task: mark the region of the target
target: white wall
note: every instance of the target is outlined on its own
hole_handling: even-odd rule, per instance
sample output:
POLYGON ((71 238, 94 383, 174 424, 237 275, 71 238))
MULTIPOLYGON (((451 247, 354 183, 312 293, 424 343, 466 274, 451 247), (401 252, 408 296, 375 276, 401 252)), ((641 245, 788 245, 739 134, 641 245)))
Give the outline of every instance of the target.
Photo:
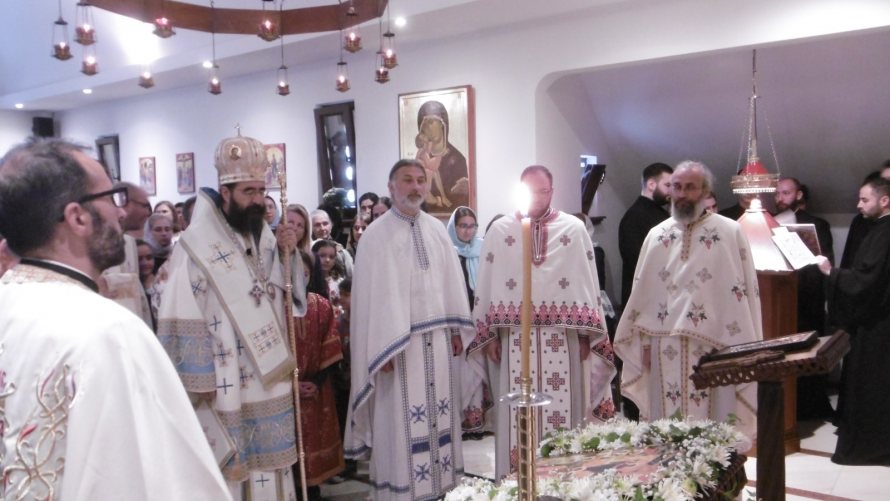
POLYGON ((32 123, 32 118, 36 115, 32 112, 7 110, 0 110, 0 157, 13 146, 22 142, 31 135, 32 123))
MULTIPOLYGON (((572 212, 579 207, 577 180, 579 153, 594 153, 612 169, 641 167, 611 165, 607 145, 598 140, 597 129, 609 125, 590 123, 589 130, 567 133, 580 117, 561 117, 571 105, 550 94, 579 91, 559 78, 574 72, 622 64, 890 25, 890 3, 883 0, 832 1, 828 0, 708 0, 648 1, 638 0, 554 20, 475 33, 448 40, 436 40, 403 50, 391 82, 383 86, 372 81, 372 55, 369 50, 349 63, 353 89, 344 96, 333 89, 334 63, 291 68, 291 95, 283 98, 274 94, 274 71, 227 80, 223 64, 223 95, 213 97, 201 86, 165 92, 148 92, 145 97, 72 110, 61 115, 62 135, 89 143, 102 134, 119 133, 123 179, 135 180, 138 156, 157 156, 158 199, 185 199, 175 191, 175 153, 195 151, 198 186, 216 185, 211 155, 218 140, 232 134, 235 123, 241 123, 243 133, 267 142, 287 143, 289 199, 311 206, 318 204, 318 185, 313 108, 318 104, 355 100, 359 193, 370 190, 383 194, 388 170, 398 155, 397 95, 401 93, 469 84, 476 88, 477 197, 479 218, 484 223, 496 213, 513 210, 502 188, 530 163, 550 165, 558 181, 553 204, 572 212)), ((608 280, 614 285, 620 266, 616 245, 617 223, 626 207, 610 189, 607 178, 599 208, 607 218, 600 241, 606 244, 612 270, 608 280)))

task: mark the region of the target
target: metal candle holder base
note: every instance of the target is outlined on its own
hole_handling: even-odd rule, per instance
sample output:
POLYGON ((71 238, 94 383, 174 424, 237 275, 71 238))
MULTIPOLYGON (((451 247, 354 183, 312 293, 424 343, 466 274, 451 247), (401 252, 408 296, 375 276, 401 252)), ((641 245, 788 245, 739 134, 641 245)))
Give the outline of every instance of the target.
POLYGON ((538 440, 537 433, 537 408, 551 403, 553 397, 542 393, 535 393, 531 391, 531 379, 523 378, 520 383, 521 391, 509 393, 500 397, 499 401, 516 408, 517 434, 517 476, 519 491, 519 501, 532 501, 536 499, 536 457, 538 440))

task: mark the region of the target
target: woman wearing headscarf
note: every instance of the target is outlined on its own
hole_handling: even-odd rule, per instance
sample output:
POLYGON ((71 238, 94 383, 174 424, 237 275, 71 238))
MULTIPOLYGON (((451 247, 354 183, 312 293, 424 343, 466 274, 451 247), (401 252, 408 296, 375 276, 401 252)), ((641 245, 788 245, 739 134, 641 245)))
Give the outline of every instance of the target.
MULTIPOLYGON (((484 357, 475 357, 469 360, 462 356, 452 358, 456 374, 460 374, 463 419, 462 426, 465 438, 478 439, 482 438, 485 424, 485 413, 493 404, 484 357)), ((447 226, 447 231, 458 254, 464 276, 471 311, 474 304, 474 292, 476 284, 476 277, 483 240, 477 236, 478 226, 475 211, 462 205, 453 212, 447 226)))
POLYGON ((448 233, 459 256, 466 284, 469 302, 472 311, 474 300, 474 292, 476 284, 476 277, 483 240, 476 236, 478 229, 477 219, 474 211, 468 207, 460 206, 452 213, 447 226, 448 233))

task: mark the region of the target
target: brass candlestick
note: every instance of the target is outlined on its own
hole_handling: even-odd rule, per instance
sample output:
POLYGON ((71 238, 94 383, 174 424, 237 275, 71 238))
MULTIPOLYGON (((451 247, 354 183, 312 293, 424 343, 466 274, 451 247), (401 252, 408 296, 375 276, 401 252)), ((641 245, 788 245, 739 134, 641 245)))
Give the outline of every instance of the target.
POLYGON ((531 299, 532 280, 531 273, 532 255, 531 220, 527 216, 521 220, 523 248, 523 296, 521 306, 521 366, 520 391, 506 394, 498 400, 516 408, 517 435, 516 440, 518 456, 517 461, 517 476, 520 501, 534 501, 536 497, 536 458, 538 442, 537 431, 537 407, 549 404, 552 399, 549 395, 533 392, 530 365, 532 300, 531 299))

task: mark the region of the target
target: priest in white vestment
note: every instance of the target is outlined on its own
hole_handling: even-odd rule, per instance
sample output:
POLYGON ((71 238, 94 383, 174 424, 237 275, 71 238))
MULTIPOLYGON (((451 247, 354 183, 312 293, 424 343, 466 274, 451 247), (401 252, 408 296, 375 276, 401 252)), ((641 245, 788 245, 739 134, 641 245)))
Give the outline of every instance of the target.
MULTIPOLYGON (((284 313, 285 283, 276 238, 263 219, 266 159, 261 142, 241 135, 221 141, 217 148, 215 164, 219 174, 219 192, 205 188, 199 193, 189 228, 182 235, 168 262, 169 274, 161 299, 157 335, 172 359, 187 390, 201 400, 209 402, 211 411, 199 410, 199 420, 222 437, 212 442, 234 498, 256 500, 290 499, 296 493, 291 467, 297 461, 292 375, 295 364, 288 339, 284 313)), ((301 316, 305 313, 305 290, 301 259, 292 260, 294 314, 301 316)), ((289 234, 286 229, 279 231, 279 240, 289 234)))
POLYGON ((672 217, 652 229, 645 240, 635 272, 633 289, 615 336, 615 353, 624 361, 621 379, 622 393, 640 408, 640 420, 654 420, 677 415, 723 421, 733 414, 738 420, 736 426, 753 441, 756 430, 756 387, 755 383, 698 390, 689 378, 700 357, 714 349, 762 339, 761 311, 757 278, 749 245, 738 222, 704 210, 704 200, 713 187, 713 176, 704 164, 688 161, 679 164, 672 175, 671 188, 672 217))
POLYGON ((362 236, 362 252, 358 253, 353 276, 351 324, 352 387, 345 442, 346 458, 361 459, 370 454, 373 494, 377 500, 430 500, 439 498, 458 483, 463 472, 461 441, 461 409, 459 380, 452 370, 451 357, 462 356, 463 346, 473 337, 465 286, 458 258, 442 222, 419 210, 428 190, 424 167, 415 160, 401 160, 391 169, 389 185, 394 207, 374 222, 362 236))
MULTIPOLYGON (((552 208, 552 175, 544 166, 532 166, 523 171, 520 179, 531 189, 532 205, 529 210, 533 237, 531 363, 532 391, 550 395, 554 401, 540 409, 537 423, 539 436, 558 428, 571 428, 587 421, 604 421, 615 414, 610 384, 615 375, 612 348, 608 338, 597 277, 593 245, 583 223, 575 217, 552 208)), ((485 236, 476 288, 476 305, 473 311, 476 331, 475 338, 468 347, 469 357, 488 355, 492 363, 499 364, 499 383, 497 387, 501 394, 520 391, 519 381, 521 364, 520 339, 520 314, 522 303, 522 232, 520 220, 510 216, 497 219, 485 236)), ((499 403, 496 415, 496 478, 502 478, 517 466, 515 409, 499 403)))
POLYGON ((40 140, 15 148, 0 163, 0 229, 22 261, 0 277, 0 476, 0 500, 41 499, 76 501, 117 500, 227 500, 231 498, 194 411, 171 362, 145 323, 120 305, 99 295, 97 281, 102 270, 120 263, 124 257, 124 243, 119 222, 127 192, 113 189, 103 167, 72 144, 57 140, 40 140))

